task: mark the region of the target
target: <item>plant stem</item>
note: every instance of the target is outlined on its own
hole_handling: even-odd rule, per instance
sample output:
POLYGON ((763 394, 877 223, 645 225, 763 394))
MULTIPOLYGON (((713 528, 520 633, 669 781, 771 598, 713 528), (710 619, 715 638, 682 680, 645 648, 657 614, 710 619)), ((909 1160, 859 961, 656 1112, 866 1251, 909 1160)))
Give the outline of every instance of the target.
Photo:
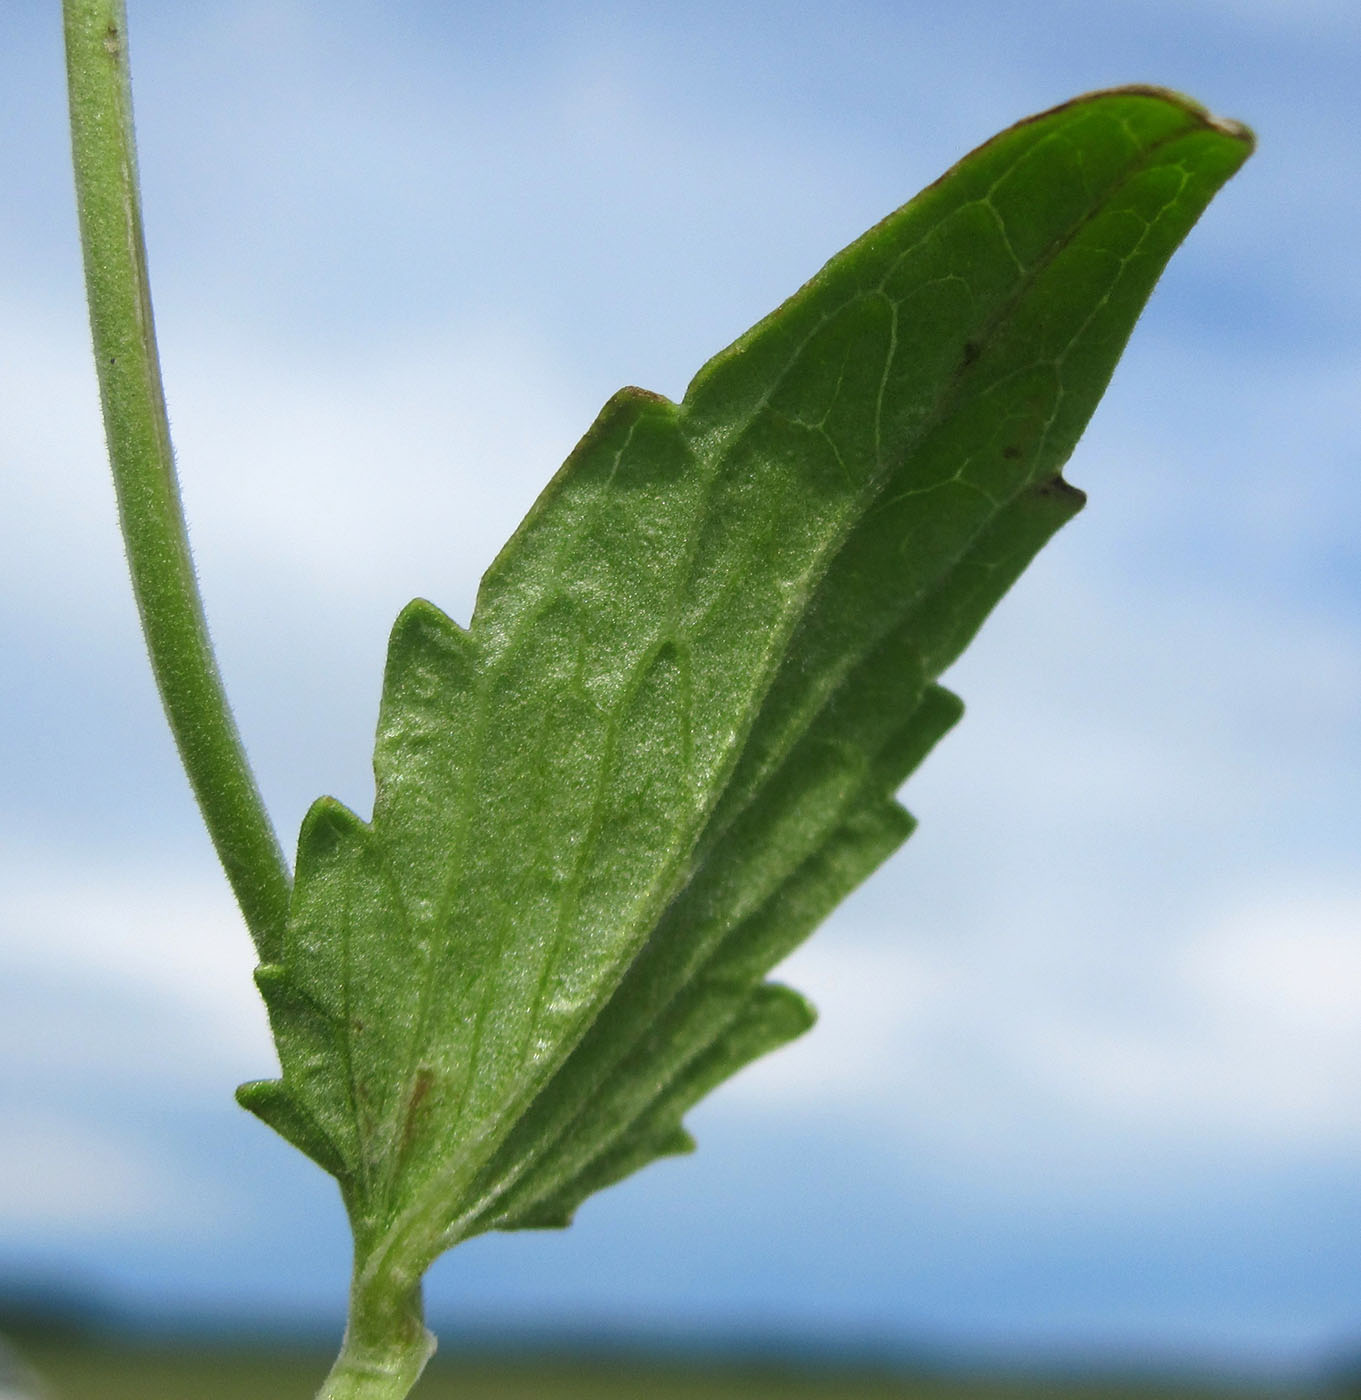
POLYGON ((435 1338, 424 1326, 420 1282, 405 1290, 363 1283, 361 1270, 356 1266, 347 1330, 339 1355, 316 1400, 403 1400, 414 1386, 435 1348, 435 1338))
POLYGON ((123 0, 63 0, 74 168, 90 317, 106 435, 133 586, 154 673, 168 719, 205 822, 263 961, 273 961, 280 953, 291 877, 243 750, 215 661, 196 581, 176 477, 154 332, 140 211, 123 0))

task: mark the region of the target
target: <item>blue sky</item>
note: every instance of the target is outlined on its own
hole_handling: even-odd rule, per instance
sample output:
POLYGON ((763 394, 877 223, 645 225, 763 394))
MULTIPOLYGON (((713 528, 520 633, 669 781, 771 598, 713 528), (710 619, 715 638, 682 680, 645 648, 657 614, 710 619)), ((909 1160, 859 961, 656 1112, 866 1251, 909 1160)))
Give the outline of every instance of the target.
MULTIPOLYGON (((1020 6, 977 0, 944 5, 548 6, 130 0, 149 244, 170 405, 202 585, 239 719, 285 840, 321 791, 367 810, 371 735, 387 626, 414 594, 466 618, 481 570, 611 391, 631 382, 677 396, 694 370, 855 236, 999 127, 1083 90, 1134 81, 1171 85, 1256 128, 1262 145, 1173 262, 1067 475, 1091 500, 1011 595, 949 678, 970 711, 904 793, 923 825, 909 844, 781 973, 823 1011, 812 1035, 746 1073, 692 1116, 701 1148, 589 1203, 570 1233, 480 1239, 441 1262, 430 1280, 431 1315, 469 1326, 785 1332, 836 1340, 1305 1367, 1361 1339, 1361 813, 1361 633, 1357 96, 1361 14, 1350 0, 1124 0, 1020 6)), ((14 0, 0 29, 0 715, 0 1278, 62 1275, 149 1311, 339 1318, 345 1273, 345 1230, 330 1182, 231 1103, 230 1088, 273 1064, 245 939, 180 775, 141 652, 104 469, 69 190, 56 1, 14 0)))

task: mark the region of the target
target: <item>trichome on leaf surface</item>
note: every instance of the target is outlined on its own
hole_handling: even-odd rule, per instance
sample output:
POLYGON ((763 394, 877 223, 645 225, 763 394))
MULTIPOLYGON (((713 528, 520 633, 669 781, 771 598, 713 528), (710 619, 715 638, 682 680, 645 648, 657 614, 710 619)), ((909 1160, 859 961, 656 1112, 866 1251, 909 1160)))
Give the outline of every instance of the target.
POLYGON ((254 933, 282 1077, 242 1086, 239 1100, 337 1178, 356 1238, 349 1331, 323 1397, 404 1396, 433 1346, 421 1322, 420 1278, 440 1252, 486 1230, 566 1225, 580 1201, 660 1156, 689 1150, 685 1110, 744 1064, 808 1029, 814 1014, 798 994, 766 974, 911 832, 894 793, 961 711, 937 680, 1039 548, 1084 501, 1059 475, 1164 264, 1212 196, 1251 151, 1250 134, 1161 89, 1129 88, 1085 96, 1002 132, 832 260, 791 299, 699 371, 679 404, 634 388, 614 397, 486 574, 466 630, 426 601, 411 603, 393 630, 378 725, 371 821, 324 797, 304 820, 292 892, 217 685, 193 582, 139 541, 138 471, 157 476, 169 542, 182 527, 159 394, 134 176, 119 0, 66 0, 75 156, 101 390, 134 577, 160 686, 206 817, 254 933), (197 699, 182 692, 196 665, 203 673, 197 699), (177 606, 184 637, 164 637, 177 606))

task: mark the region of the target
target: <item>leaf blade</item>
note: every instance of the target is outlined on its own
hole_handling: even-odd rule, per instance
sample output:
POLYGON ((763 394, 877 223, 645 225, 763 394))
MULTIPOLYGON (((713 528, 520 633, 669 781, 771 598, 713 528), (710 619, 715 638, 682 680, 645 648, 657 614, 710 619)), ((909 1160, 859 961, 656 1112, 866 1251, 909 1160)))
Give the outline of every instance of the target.
POLYGON ((1059 474, 1168 255, 1249 148, 1246 137, 1169 94, 1129 89, 1085 98, 1005 131, 836 258, 786 304, 699 371, 679 406, 637 389, 616 394, 486 575, 468 630, 418 601, 394 627, 379 725, 372 824, 323 802, 305 824, 283 970, 268 976, 283 1087, 248 1089, 245 1101, 341 1177, 361 1248, 408 1277, 464 1233, 562 1219, 586 1193, 682 1143, 680 1116, 696 1095, 801 1025, 796 999, 764 982, 767 970, 911 829, 892 793, 959 712, 935 681, 1043 542, 1082 505, 1059 474))

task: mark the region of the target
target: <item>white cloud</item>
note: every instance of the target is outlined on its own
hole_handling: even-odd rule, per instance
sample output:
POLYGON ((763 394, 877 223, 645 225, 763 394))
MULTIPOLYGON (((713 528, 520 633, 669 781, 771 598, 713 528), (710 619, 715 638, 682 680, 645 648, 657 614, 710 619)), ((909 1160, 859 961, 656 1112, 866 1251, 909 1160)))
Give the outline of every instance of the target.
POLYGON ((230 1192, 219 1182, 192 1181, 178 1173, 170 1163, 156 1156, 135 1130, 120 1134, 96 1129, 77 1119, 44 1114, 10 1117, 0 1138, 0 1226, 8 1239, 35 1234, 48 1244, 68 1234, 135 1232, 140 1240, 170 1234, 191 1225, 199 1230, 223 1210, 230 1192))
MULTIPOLYGON (((341 351, 319 363, 276 362, 266 350, 205 333, 202 345, 177 344, 166 377, 188 518, 212 606, 251 608, 262 595, 303 611, 329 608, 337 619, 380 598, 406 600, 418 593, 453 592, 466 608, 480 574, 589 422, 571 402, 560 373, 531 342, 499 327, 476 327, 445 338, 403 342, 357 360, 341 351)), ((6 462, 5 577, 8 594, 22 588, 34 605, 65 607, 92 564, 107 576, 119 553, 84 327, 20 309, 5 322, 0 360, 15 367, 0 440, 6 462)))
POLYGON ((94 372, 82 310, 75 302, 39 307, 17 297, 9 304, 0 335, 0 362, 5 368, 6 398, 0 426, 0 579, 5 607, 17 613, 76 611, 73 597, 92 574, 106 576, 122 565, 115 520, 113 491, 105 460, 94 372))
POLYGON ((749 1111, 842 1120, 879 1142, 889 1138, 967 1173, 1044 1169, 1032 1182, 1047 1193, 1136 1152, 1172 1171, 1227 1158, 1292 1161, 1320 1153, 1361 1154, 1361 1019, 1354 1008, 1361 981, 1361 891, 1305 889, 1295 892, 1265 891, 1147 945, 1142 992, 1132 1003, 1120 999, 1101 975, 1057 977, 1044 957, 1025 959, 1000 942, 993 958, 915 932, 899 946, 857 943, 850 927, 808 945, 780 968, 779 977, 809 994, 823 1015, 809 1037, 747 1071, 729 1092, 749 1111))
POLYGON ((332 361, 313 370, 262 362, 245 350, 191 355, 196 369, 173 384, 186 493, 209 557, 221 565, 228 597, 251 592, 265 576, 306 606, 327 605, 338 617, 381 596, 398 606, 419 594, 455 595, 446 605, 467 615, 476 581, 588 423, 572 420, 561 378, 533 346, 495 327, 470 330, 457 337, 404 343, 361 363, 332 361))
POLYGON ((1361 1139, 1361 1018, 1357 1008, 1361 986, 1361 893, 1321 894, 1310 889, 1293 896, 1278 894, 1228 911, 1219 922, 1189 944, 1176 971, 1182 997, 1204 1015, 1205 1087, 1213 1092, 1193 1104, 1203 1124, 1224 1116, 1270 1137, 1282 1131, 1303 1138, 1361 1139))
POLYGON ((276 1066, 263 1008, 250 977, 256 958, 224 881, 198 884, 163 874, 100 871, 87 861, 71 869, 34 859, 24 863, 8 861, 0 871, 0 959, 7 1007, 0 1028, 0 1064, 20 1070, 30 1090, 45 1085, 137 1080, 144 1089, 164 1094, 226 1093, 241 1079, 267 1076, 276 1066))

